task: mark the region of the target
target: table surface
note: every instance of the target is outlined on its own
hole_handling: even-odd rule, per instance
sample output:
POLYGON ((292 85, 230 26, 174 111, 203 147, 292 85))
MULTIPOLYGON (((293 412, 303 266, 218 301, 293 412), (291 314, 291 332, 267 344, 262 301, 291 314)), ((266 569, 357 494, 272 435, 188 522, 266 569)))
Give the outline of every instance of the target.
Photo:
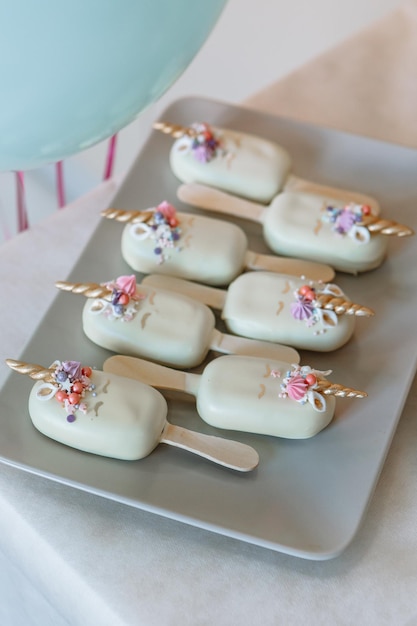
MULTIPOLYGON (((359 624, 417 624, 417 601, 414 594, 417 580, 416 537, 417 506, 416 415, 417 385, 414 381, 386 462, 363 525, 351 546, 338 559, 322 562, 311 562, 283 555, 125 506, 6 466, 0 467, 0 561, 1 583, 0 622, 8 626, 79 624, 121 625, 154 624, 359 624)), ((0 284, 7 295, 0 312, 2 327, 7 329, 0 346, 0 359, 19 355, 53 299, 52 281, 68 274, 98 222, 100 209, 108 203, 120 184, 114 179, 0 247, 0 284)), ((356 1, 351 23, 353 30, 382 13, 381 4, 365 15, 356 1)), ((327 40, 329 45, 348 34, 343 23, 327 40)), ((267 84, 269 77, 261 72, 258 85, 252 84, 254 90, 267 84)), ((0 383, 8 373, 3 365, 0 370, 0 383)), ((227 20, 235 8, 232 1, 227 20)), ((386 2, 387 9, 399 4, 386 2)), ((228 54, 226 37, 223 50, 228 54)), ((325 0, 318 2, 325 10, 325 0)))

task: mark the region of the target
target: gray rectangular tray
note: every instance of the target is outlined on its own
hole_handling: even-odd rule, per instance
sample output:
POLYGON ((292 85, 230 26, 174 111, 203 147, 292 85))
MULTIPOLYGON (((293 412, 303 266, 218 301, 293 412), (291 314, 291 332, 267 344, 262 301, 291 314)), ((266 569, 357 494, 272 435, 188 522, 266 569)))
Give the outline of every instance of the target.
MULTIPOLYGON (((32 383, 28 378, 11 373, 0 395, 0 460, 21 469, 164 516, 288 554, 316 560, 336 557, 351 542, 362 520, 384 462, 416 368, 417 253, 414 239, 390 241, 388 260, 378 270, 356 277, 339 274, 336 281, 354 301, 369 305, 377 311, 374 320, 358 320, 354 338, 341 350, 328 354, 302 353, 302 360, 320 369, 333 368, 333 380, 368 391, 369 397, 363 400, 339 400, 335 419, 327 429, 311 440, 295 441, 215 430, 198 418, 193 400, 174 394, 169 395, 170 421, 199 431, 227 436, 253 445, 261 455, 259 469, 244 476, 183 452, 161 445, 144 461, 124 462, 86 454, 51 441, 33 429, 27 410, 27 396, 32 383)), ((199 120, 264 136, 285 146, 292 155, 296 175, 319 182, 356 189, 378 197, 384 214, 417 229, 417 153, 413 150, 269 116, 223 103, 188 97, 172 104, 161 118, 186 125, 199 120)), ((81 329, 82 299, 60 292, 21 358, 48 366, 54 359, 75 359, 100 368, 109 353, 86 340, 81 329)), ((113 203, 118 208, 145 209, 166 199, 182 210, 191 210, 176 200, 177 181, 168 166, 169 137, 153 132, 113 203)), ((121 225, 103 219, 70 275, 69 280, 101 282, 131 271, 120 256, 121 225)), ((233 219, 247 230, 251 249, 266 252, 259 226, 233 219)))

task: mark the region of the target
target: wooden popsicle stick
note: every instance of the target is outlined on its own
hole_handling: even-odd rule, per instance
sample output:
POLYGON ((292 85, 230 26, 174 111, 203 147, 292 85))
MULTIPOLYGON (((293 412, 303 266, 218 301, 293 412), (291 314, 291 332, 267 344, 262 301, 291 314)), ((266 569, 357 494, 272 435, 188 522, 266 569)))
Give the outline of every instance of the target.
POLYGON ((380 215, 380 207, 375 198, 362 193, 335 187, 320 184, 300 178, 291 174, 286 181, 282 191, 285 191, 309 193, 326 197, 330 200, 335 200, 343 202, 345 204, 353 203, 363 205, 367 205, 371 207, 373 215, 380 215))
POLYGON ((113 373, 123 377, 130 378, 161 389, 168 389, 182 392, 196 396, 197 394, 201 376, 190 372, 185 372, 181 371, 149 361, 135 357, 116 355, 106 359, 103 365, 103 371, 113 373))
POLYGON ((228 468, 243 472, 247 472, 256 468, 259 463, 259 456, 255 449, 245 444, 238 442, 218 437, 195 432, 167 422, 167 423, 161 435, 160 442, 174 446, 188 451, 228 468))
POLYGON ((253 357, 267 358, 296 364, 300 362, 300 355, 295 349, 285 345, 267 341, 252 339, 244 337, 222 333, 214 328, 210 345, 210 349, 224 354, 232 354, 253 357))
POLYGON ((335 272, 333 268, 328 265, 319 263, 312 261, 306 261, 294 258, 260 254, 252 251, 247 251, 245 257, 246 268, 252 270, 261 270, 270 271, 287 274, 299 277, 304 277, 314 281, 318 281, 329 282, 335 277, 335 272))
POLYGON ((177 190, 177 195, 180 200, 195 207, 230 215, 246 219, 260 223, 264 222, 264 214, 268 207, 240 198, 219 190, 215 188, 195 183, 180 185, 177 190))
POLYGON ((156 274, 150 274, 143 279, 141 283, 143 285, 149 286, 184 295, 209 306, 215 309, 222 310, 225 304, 227 293, 226 291, 216 288, 174 277, 156 274))

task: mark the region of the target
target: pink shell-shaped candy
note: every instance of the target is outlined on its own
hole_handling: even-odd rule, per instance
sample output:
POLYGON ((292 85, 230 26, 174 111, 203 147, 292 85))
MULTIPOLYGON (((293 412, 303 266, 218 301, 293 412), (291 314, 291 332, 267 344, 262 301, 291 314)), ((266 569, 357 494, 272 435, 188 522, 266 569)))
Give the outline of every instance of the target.
POLYGON ((176 211, 175 207, 166 201, 164 200, 157 206, 157 210, 161 212, 168 221, 176 216, 176 211))
POLYGON ((308 389, 308 384, 304 378, 301 375, 297 374, 290 378, 286 386, 286 390, 288 397, 296 401, 301 400, 305 395, 308 389))
POLYGON ((136 278, 133 274, 129 276, 121 276, 117 278, 116 283, 117 287, 123 292, 130 296, 135 295, 136 291, 136 278))

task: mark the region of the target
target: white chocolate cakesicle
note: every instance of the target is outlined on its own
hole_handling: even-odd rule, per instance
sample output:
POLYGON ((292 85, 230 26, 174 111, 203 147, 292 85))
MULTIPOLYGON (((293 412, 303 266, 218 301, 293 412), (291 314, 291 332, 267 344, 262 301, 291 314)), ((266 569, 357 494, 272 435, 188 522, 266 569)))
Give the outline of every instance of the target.
POLYGON ((294 349, 276 344, 224 334, 215 328, 215 318, 211 310, 205 305, 186 296, 168 291, 146 286, 137 287, 134 275, 120 277, 113 282, 100 285, 93 283, 71 283, 60 281, 56 283, 57 288, 87 297, 82 316, 83 329, 88 338, 97 344, 114 352, 146 358, 181 368, 191 368, 201 364, 210 349, 225 353, 233 353, 286 358, 299 362, 299 355, 294 349))
POLYGON ((318 195, 298 192, 285 192, 278 195, 268 207, 250 202, 202 185, 193 184, 181 186, 178 190, 178 197, 183 201, 197 207, 245 218, 262 224, 265 242, 277 254, 290 255, 314 261, 328 264, 338 270, 354 274, 376 268, 381 264, 387 252, 387 236, 395 236, 402 237, 412 235, 413 231, 409 227, 369 214, 369 206, 352 204, 344 206, 329 198, 323 198, 318 195))
POLYGON ((284 362, 252 357, 232 356, 222 356, 210 362, 201 375, 176 371, 130 357, 114 356, 104 361, 104 370, 147 383, 163 389, 175 389, 195 396, 197 400, 197 411, 202 419, 214 427, 294 439, 302 439, 314 436, 331 422, 335 409, 335 396, 364 398, 367 394, 329 381, 325 378, 331 371, 320 372, 308 366, 297 366, 284 362))
POLYGON ((301 190, 337 198, 345 203, 352 202, 371 205, 376 214, 379 210, 379 205, 375 199, 364 194, 326 186, 303 180, 291 174, 292 161, 288 151, 279 145, 255 135, 197 123, 188 128, 163 122, 156 122, 153 127, 176 138, 170 150, 170 165, 175 176, 184 183, 201 183, 262 203, 268 203, 279 193, 288 189, 301 190))
POLYGON ((172 205, 164 202, 157 207, 143 211, 126 211, 114 209, 106 209, 101 215, 127 224, 122 233, 121 248, 122 256, 131 268, 139 272, 171 275, 211 285, 226 286, 245 269, 267 270, 306 276, 314 280, 330 281, 333 277, 334 271, 330 266, 313 262, 260 254, 247 249, 247 239, 243 230, 234 224, 217 219, 177 212, 172 205), (174 220, 172 227, 169 222, 167 212, 174 220))
POLYGON ((256 339, 287 344, 299 349, 305 349, 324 352, 337 349, 347 343, 355 330, 355 316, 373 316, 373 311, 367 307, 352 303, 337 285, 308 282, 300 278, 268 272, 249 272, 242 275, 232 282, 226 291, 192 283, 179 279, 153 275, 146 276, 141 284, 156 288, 171 290, 193 298, 222 311, 221 316, 229 330, 235 334, 256 339))
POLYGON ((167 422, 167 403, 163 396, 149 385, 110 373, 83 367, 77 361, 56 361, 51 368, 45 369, 40 366, 10 360, 6 362, 15 371, 26 374, 37 380, 29 395, 29 413, 35 428, 48 437, 68 446, 90 453, 128 461, 141 459, 149 455, 159 443, 166 443, 189 451, 227 467, 241 471, 249 471, 257 466, 259 459, 257 452, 248 445, 191 431, 167 422))

